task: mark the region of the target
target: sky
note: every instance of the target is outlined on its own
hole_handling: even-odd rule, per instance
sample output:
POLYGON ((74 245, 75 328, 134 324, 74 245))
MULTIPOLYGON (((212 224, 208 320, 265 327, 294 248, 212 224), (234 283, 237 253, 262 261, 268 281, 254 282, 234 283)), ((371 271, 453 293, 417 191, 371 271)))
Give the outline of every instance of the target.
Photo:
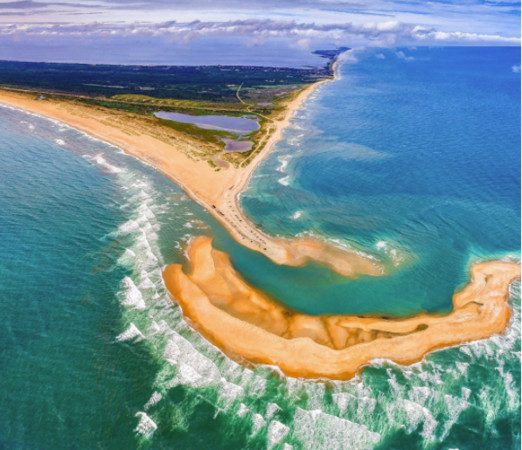
POLYGON ((300 0, 169 0, 0 0, 0 60, 7 60, 136 64, 240 64, 294 66, 315 65, 324 63, 311 51, 345 46, 354 48, 375 47, 470 45, 520 46, 520 2, 509 0, 300 0))

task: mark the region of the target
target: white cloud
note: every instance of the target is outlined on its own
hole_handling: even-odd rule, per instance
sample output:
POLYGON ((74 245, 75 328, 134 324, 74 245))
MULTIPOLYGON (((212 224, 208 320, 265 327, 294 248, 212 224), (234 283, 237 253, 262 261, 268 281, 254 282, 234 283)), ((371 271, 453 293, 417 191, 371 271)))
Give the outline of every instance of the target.
POLYGON ((402 50, 400 51, 396 51, 395 54, 398 58, 407 61, 411 61, 415 59, 415 58, 411 56, 407 56, 402 50))
POLYGON ((433 39, 436 41, 449 41, 467 43, 471 42, 482 43, 513 44, 520 44, 520 37, 509 37, 498 35, 463 32, 459 31, 448 32, 438 31, 431 31, 431 32, 418 35, 418 38, 423 40, 428 39, 433 39))
POLYGON ((458 31, 442 31, 427 27, 395 21, 375 22, 368 22, 361 24, 354 24, 350 22, 317 24, 313 22, 303 22, 263 19, 248 19, 222 22, 207 22, 197 21, 186 23, 172 21, 155 23, 145 22, 119 23, 104 22, 49 24, 0 24, 0 35, 49 36, 82 36, 86 37, 135 36, 167 36, 179 42, 187 42, 200 37, 215 36, 248 36, 251 45, 275 38, 290 38, 295 41, 295 45, 304 48, 310 46, 316 39, 329 40, 349 45, 353 42, 375 45, 389 46, 420 43, 425 44, 447 43, 452 44, 486 43, 491 44, 520 44, 520 38, 493 34, 483 34, 458 31))

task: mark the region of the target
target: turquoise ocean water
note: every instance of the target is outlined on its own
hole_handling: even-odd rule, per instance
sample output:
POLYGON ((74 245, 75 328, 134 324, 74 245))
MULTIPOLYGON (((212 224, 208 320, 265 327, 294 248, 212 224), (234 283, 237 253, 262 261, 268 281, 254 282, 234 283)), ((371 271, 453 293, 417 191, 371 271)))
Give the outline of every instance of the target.
POLYGON ((297 269, 278 267, 236 244, 224 230, 179 188, 152 169, 112 147, 58 123, 9 108, 0 107, 0 362, 0 448, 172 448, 187 449, 264 448, 293 449, 380 448, 520 448, 520 284, 512 287, 513 320, 504 335, 434 353, 418 364, 406 368, 378 360, 350 382, 314 382, 284 377, 270 367, 243 368, 227 358, 188 327, 160 282, 163 265, 183 261, 183 248, 192 235, 216 235, 216 245, 230 253, 237 269, 248 279, 294 308, 311 313, 364 313, 409 314, 420 311, 448 311, 453 291, 466 282, 470 262, 494 258, 518 259, 520 248, 520 49, 467 48, 417 49, 351 51, 340 66, 340 78, 319 88, 297 114, 271 156, 260 166, 242 200, 246 212, 269 233, 286 236, 314 234, 386 260, 393 269, 389 278, 348 281, 314 265, 297 269))

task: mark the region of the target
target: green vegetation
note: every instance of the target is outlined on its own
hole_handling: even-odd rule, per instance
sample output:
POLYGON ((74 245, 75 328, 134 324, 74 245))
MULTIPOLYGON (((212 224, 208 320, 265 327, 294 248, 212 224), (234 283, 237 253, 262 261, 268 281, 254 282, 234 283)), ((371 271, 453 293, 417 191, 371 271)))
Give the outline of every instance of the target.
POLYGON ((223 148, 225 146, 221 138, 225 138, 236 139, 238 136, 234 134, 224 131, 204 129, 191 124, 172 121, 158 118, 158 122, 168 127, 184 133, 198 139, 216 144, 223 148))
POLYGON ((307 84, 330 75, 328 67, 308 69, 282 68, 242 66, 134 66, 20 62, 0 61, 0 85, 13 87, 75 94, 84 96, 109 98, 116 95, 130 95, 155 98, 210 102, 240 103, 236 96, 237 89, 242 85, 242 98, 255 102, 259 89, 272 88, 278 89, 285 86, 307 84), (252 90, 252 99, 248 94, 252 90))

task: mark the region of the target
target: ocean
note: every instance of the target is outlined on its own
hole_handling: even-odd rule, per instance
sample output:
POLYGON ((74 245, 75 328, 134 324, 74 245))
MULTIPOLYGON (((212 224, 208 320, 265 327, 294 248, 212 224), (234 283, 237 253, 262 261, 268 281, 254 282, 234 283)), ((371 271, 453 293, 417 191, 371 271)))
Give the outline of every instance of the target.
POLYGON ((12 449, 104 448, 255 449, 476 448, 520 449, 520 282, 511 287, 512 320, 504 335, 431 353, 422 362, 405 367, 386 361, 375 361, 350 382, 287 378, 270 366, 244 367, 230 360, 184 323, 180 309, 172 303, 162 283, 161 270, 166 264, 184 261, 184 247, 193 235, 214 235, 216 246, 228 252, 240 274, 291 307, 312 314, 330 313, 407 315, 422 311, 445 312, 451 308, 452 293, 467 282, 469 267, 475 261, 494 259, 520 260, 520 48, 408 48, 351 51, 342 58, 337 81, 321 85, 299 110, 280 142, 256 172, 241 202, 253 221, 270 234, 283 236, 314 235, 386 261, 392 271, 388 277, 347 280, 313 264, 302 268, 280 267, 235 243, 215 220, 171 181, 118 149, 57 122, 0 106, 0 308, 2 320, 0 330, 0 447, 12 449))

